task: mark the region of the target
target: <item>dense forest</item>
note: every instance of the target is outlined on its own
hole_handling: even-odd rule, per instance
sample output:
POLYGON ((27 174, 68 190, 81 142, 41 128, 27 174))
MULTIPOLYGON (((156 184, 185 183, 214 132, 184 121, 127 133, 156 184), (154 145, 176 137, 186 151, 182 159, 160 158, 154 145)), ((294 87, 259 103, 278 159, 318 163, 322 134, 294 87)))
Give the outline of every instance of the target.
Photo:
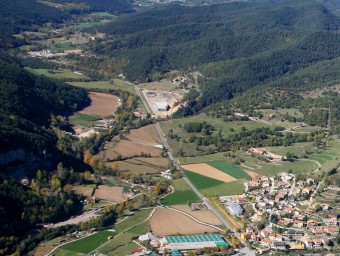
POLYGON ((10 48, 18 46, 24 42, 20 39, 13 37, 13 34, 16 34, 22 31, 35 29, 34 28, 35 25, 40 25, 47 22, 59 23, 69 16, 65 13, 57 9, 43 4, 37 1, 33 0, 2 0, 0 3, 0 29, 1 33, 0 38, 0 48, 10 48))
MULTIPOLYGON (((260 2, 238 2, 205 6, 199 6, 189 7, 175 4, 161 7, 121 17, 110 23, 97 29, 112 36, 107 39, 95 42, 90 45, 98 55, 104 58, 109 57, 111 63, 115 64, 112 69, 117 73, 123 73, 129 80, 138 81, 146 81, 158 79, 166 72, 177 69, 202 72, 203 77, 200 81, 202 96, 199 100, 187 104, 186 109, 182 110, 183 115, 192 114, 205 107, 214 103, 229 99, 242 92, 258 86, 276 86, 288 76, 291 81, 290 87, 296 87, 296 82, 304 90, 310 83, 301 83, 295 79, 294 75, 304 74, 327 83, 336 80, 338 75, 333 71, 331 77, 324 75, 318 77, 318 66, 322 68, 323 64, 335 60, 340 56, 340 36, 337 32, 340 24, 339 19, 319 1, 290 1, 260 2)), ((100 68, 100 62, 93 62, 89 60, 84 65, 100 68)), ((312 86, 318 86, 315 82, 312 86)))
POLYGON ((133 1, 129 0, 50 0, 50 2, 65 4, 73 3, 74 4, 82 4, 86 6, 86 10, 89 11, 96 11, 98 12, 105 11, 109 12, 113 14, 130 13, 135 11, 133 7, 133 1))

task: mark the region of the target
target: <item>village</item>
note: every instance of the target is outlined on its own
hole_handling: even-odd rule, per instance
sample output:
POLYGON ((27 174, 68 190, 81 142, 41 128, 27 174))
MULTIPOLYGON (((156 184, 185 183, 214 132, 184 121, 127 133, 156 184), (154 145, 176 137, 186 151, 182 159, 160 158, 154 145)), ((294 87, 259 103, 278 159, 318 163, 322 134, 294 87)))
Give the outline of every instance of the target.
POLYGON ((291 173, 282 172, 271 178, 267 176, 263 176, 256 178, 252 178, 249 182, 245 182, 245 194, 241 196, 220 197, 220 201, 231 214, 236 218, 244 219, 246 224, 245 232, 241 233, 241 238, 245 241, 249 241, 253 248, 260 254, 268 253, 274 251, 306 250, 311 252, 318 251, 331 251, 333 244, 332 240, 339 234, 338 217, 336 211, 328 204, 317 203, 312 197, 316 194, 321 183, 311 178, 296 181, 296 176, 291 173))

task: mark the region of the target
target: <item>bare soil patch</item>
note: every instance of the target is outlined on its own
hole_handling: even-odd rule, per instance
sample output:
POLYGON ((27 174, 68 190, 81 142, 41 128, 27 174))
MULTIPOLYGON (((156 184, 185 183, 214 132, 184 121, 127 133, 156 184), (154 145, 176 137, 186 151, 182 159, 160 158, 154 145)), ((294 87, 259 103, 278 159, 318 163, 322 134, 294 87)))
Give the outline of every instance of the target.
POLYGON ((150 154, 150 155, 155 157, 161 156, 161 154, 162 150, 158 148, 152 146, 144 145, 134 142, 125 140, 121 140, 118 142, 111 142, 106 144, 103 151, 99 154, 100 158, 105 160, 106 159, 111 159, 120 156, 131 157, 129 156, 141 155, 142 151, 144 153, 150 154))
POLYGON ((225 182, 228 182, 235 181, 237 180, 233 177, 209 165, 205 163, 200 163, 198 164, 182 165, 182 169, 183 167, 184 169, 201 175, 218 180, 225 182))
POLYGON ((188 217, 178 212, 169 209, 161 208, 156 210, 156 211, 151 218, 149 223, 152 231, 155 235, 160 236, 180 234, 192 234, 208 232, 216 232, 216 229, 206 226, 197 223, 188 217))
POLYGON ((54 249, 54 247, 52 246, 46 246, 42 247, 38 247, 34 254, 36 256, 43 256, 48 255, 50 251, 54 249))
POLYGON ((94 197, 105 200, 116 202, 120 202, 124 200, 125 200, 125 196, 123 194, 123 188, 121 187, 109 187, 105 185, 99 185, 94 194, 94 197))
POLYGON ((197 210, 193 211, 185 204, 181 204, 183 205, 174 205, 171 207, 182 211, 186 213, 203 222, 214 225, 223 225, 223 224, 215 215, 211 210, 197 210))
POLYGON ((112 116, 118 105, 118 97, 113 95, 102 93, 96 93, 92 92, 88 94, 91 100, 91 105, 83 109, 80 113, 97 116, 104 117, 112 116))
POLYGON ((149 125, 136 129, 130 130, 130 132, 126 137, 131 140, 133 141, 140 142, 145 144, 156 145, 160 144, 160 140, 158 135, 153 125, 149 125))
POLYGON ((258 173, 252 171, 246 170, 247 174, 252 178, 256 178, 260 176, 258 173))
POLYGON ((143 158, 139 157, 137 158, 120 161, 108 162, 104 164, 111 167, 114 169, 122 170, 126 170, 134 172, 145 173, 157 173, 166 169, 167 169, 168 162, 167 158, 143 158))
POLYGON ((87 197, 91 197, 95 188, 83 186, 75 186, 77 187, 73 187, 72 190, 73 190, 75 194, 79 195, 83 195, 87 197))

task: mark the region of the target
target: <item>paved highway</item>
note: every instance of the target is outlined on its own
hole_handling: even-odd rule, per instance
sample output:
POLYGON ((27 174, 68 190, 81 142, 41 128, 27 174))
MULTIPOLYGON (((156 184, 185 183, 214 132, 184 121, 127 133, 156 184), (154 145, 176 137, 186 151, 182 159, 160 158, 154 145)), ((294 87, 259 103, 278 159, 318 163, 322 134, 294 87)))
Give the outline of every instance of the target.
MULTIPOLYGON (((159 136, 162 142, 162 143, 167 150, 168 155, 173 164, 176 168, 176 169, 180 170, 183 176, 183 178, 192 189, 197 195, 205 204, 221 221, 226 227, 233 231, 235 231, 234 228, 218 211, 218 210, 211 206, 211 205, 210 201, 201 194, 201 193, 188 178, 187 178, 178 164, 176 159, 174 157, 170 147, 169 146, 166 138, 158 122, 154 123, 154 125, 159 136)), ((139 88, 135 85, 134 86, 134 87, 143 104, 145 108, 148 113, 152 114, 151 110, 147 102, 144 98, 139 88)), ((240 251, 239 255, 255 256, 255 253, 246 246, 244 248, 240 249, 240 251)), ((241 238, 240 237, 236 232, 233 233, 238 237, 238 239, 242 242, 241 238)))

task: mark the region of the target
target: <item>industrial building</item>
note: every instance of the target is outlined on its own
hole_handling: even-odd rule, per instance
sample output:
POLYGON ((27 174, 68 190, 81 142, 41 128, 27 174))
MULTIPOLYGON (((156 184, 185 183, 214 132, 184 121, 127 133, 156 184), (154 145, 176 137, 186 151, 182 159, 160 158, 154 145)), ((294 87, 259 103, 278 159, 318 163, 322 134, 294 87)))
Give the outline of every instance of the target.
POLYGON ((241 217, 243 215, 244 211, 243 207, 241 205, 234 201, 228 200, 227 202, 227 206, 230 212, 235 215, 239 217, 241 217))
POLYGON ((161 240, 161 244, 163 248, 166 248, 171 250, 172 251, 177 251, 175 250, 181 251, 203 249, 203 248, 221 246, 228 246, 228 243, 223 239, 221 235, 217 234, 198 234, 196 235, 186 235, 170 236, 166 236, 161 240))
POLYGON ((161 102, 155 102, 156 107, 157 111, 168 111, 169 109, 169 107, 167 103, 161 102))

